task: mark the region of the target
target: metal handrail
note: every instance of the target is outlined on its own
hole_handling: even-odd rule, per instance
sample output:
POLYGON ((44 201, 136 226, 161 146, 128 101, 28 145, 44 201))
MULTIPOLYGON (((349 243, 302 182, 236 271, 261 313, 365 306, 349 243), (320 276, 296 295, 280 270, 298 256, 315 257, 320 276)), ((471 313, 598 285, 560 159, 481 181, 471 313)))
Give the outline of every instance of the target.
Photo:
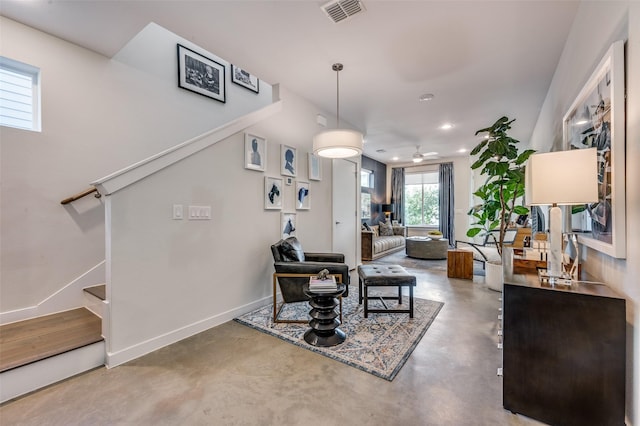
POLYGON ((65 205, 84 197, 90 194, 95 192, 95 198, 100 198, 101 196, 96 187, 92 187, 88 189, 86 189, 86 190, 67 198, 62 200, 60 204, 65 205))

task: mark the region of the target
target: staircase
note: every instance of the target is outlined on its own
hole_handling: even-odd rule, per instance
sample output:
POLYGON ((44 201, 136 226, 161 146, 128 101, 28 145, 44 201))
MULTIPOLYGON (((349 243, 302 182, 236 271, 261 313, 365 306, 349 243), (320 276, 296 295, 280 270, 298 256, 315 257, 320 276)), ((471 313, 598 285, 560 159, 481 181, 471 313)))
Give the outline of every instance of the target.
POLYGON ((102 308, 105 302, 105 285, 84 288, 87 307, 79 308, 44 316, 16 322, 0 326, 0 402, 4 402, 80 373, 104 365, 106 352, 104 339, 102 335, 102 308))

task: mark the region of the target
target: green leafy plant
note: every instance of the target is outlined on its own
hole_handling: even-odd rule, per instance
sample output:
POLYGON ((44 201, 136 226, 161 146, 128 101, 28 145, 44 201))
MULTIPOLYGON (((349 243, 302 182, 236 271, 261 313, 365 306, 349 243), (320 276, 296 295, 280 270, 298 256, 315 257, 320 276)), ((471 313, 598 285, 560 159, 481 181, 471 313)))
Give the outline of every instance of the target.
POLYGON ((524 195, 525 177, 524 166, 529 157, 535 150, 528 149, 519 154, 516 145, 519 141, 507 135, 515 119, 511 120, 503 116, 495 122, 492 126, 478 130, 475 134, 487 133, 489 135, 469 153, 473 156, 479 155, 478 159, 472 164, 471 169, 475 170, 481 168, 481 175, 488 176, 483 185, 478 188, 474 195, 480 199, 481 203, 474 206, 468 212, 475 220, 466 235, 470 237, 480 236, 484 237, 488 235, 494 239, 500 256, 504 243, 505 233, 514 214, 519 215, 528 214, 528 209, 522 205, 516 205, 517 200, 524 195), (497 240, 494 231, 499 230, 497 240))

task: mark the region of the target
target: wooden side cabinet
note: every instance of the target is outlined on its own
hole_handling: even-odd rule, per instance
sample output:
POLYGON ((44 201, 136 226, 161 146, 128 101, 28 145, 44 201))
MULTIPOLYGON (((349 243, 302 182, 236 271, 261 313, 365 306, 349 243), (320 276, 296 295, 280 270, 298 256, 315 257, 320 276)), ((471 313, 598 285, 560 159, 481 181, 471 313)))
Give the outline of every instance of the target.
POLYGON ((554 425, 613 425, 624 426, 625 410, 626 319, 625 300, 603 285, 591 284, 579 284, 574 288, 559 288, 543 287, 534 276, 523 282, 510 284, 505 276, 503 295, 503 404, 505 409, 554 425))

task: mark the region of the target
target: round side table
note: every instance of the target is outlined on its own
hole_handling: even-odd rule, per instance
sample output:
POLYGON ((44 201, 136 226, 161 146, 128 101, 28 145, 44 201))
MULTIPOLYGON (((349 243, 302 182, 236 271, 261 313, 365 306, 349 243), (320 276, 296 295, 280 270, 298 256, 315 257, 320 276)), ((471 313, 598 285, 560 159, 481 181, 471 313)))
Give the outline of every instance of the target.
POLYGON ((339 303, 337 299, 346 289, 345 284, 339 283, 335 291, 310 291, 307 283, 303 288, 304 293, 312 299, 308 302, 312 308, 309 313, 312 319, 309 321, 310 329, 305 332, 304 336, 304 340, 311 345, 321 347, 326 347, 335 346, 344 342, 346 338, 346 334, 338 328, 340 321, 336 318, 340 315, 334 311, 339 303))

